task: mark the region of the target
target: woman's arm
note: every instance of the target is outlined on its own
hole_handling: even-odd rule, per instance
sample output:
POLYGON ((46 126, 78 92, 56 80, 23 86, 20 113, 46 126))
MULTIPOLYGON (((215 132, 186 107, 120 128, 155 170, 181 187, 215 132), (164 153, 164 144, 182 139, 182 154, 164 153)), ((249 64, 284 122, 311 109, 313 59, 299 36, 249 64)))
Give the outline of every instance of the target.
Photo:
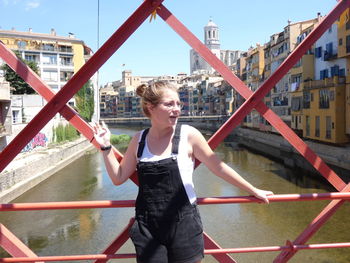
POLYGON ((230 183, 249 193, 262 200, 266 203, 269 203, 267 196, 269 195, 273 195, 273 192, 258 189, 253 186, 247 181, 242 177, 234 170, 218 158, 218 156, 214 153, 210 147, 202 134, 195 128, 191 127, 189 135, 189 142, 192 147, 193 151, 193 155, 200 161, 206 165, 214 174, 220 177, 230 183))
MULTIPOLYGON (((135 155, 138 143, 139 133, 137 133, 130 142, 126 152, 121 162, 119 163, 112 150, 102 151, 103 156, 105 164, 108 173, 114 185, 120 185, 126 181, 134 172, 136 169, 136 155, 135 155)), ((93 127, 95 135, 95 139, 101 147, 106 147, 111 145, 110 140, 110 132, 106 125, 103 122, 102 125, 95 123, 93 127)))

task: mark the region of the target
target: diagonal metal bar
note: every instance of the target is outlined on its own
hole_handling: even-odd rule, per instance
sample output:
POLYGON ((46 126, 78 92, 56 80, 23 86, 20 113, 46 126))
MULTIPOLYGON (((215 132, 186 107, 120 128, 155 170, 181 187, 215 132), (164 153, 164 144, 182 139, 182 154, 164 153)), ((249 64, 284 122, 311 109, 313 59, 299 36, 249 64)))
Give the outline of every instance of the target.
MULTIPOLYGON (((0 56, 6 63, 10 67, 37 92, 47 101, 49 101, 55 96, 55 92, 47 84, 43 82, 40 78, 33 70, 20 60, 17 57, 11 50, 6 47, 4 43, 0 41, 0 56)), ((82 134, 98 149, 100 147, 97 142, 93 140, 94 136, 91 126, 87 122, 81 118, 77 112, 68 105, 67 104, 58 112, 67 120, 82 134)), ((113 147, 114 154, 119 161, 122 157, 123 156, 118 150, 113 147)), ((137 179, 135 175, 131 179, 137 183, 137 179)))
POLYGON ((328 16, 323 19, 323 20, 286 59, 280 66, 261 86, 258 90, 254 93, 237 77, 200 41, 163 5, 158 12, 164 21, 171 27, 214 68, 219 72, 228 83, 238 91, 241 95, 247 99, 243 105, 232 115, 212 137, 209 141, 210 146, 214 148, 236 127, 251 110, 255 107, 258 112, 275 127, 294 148, 310 162, 313 167, 321 173, 336 189, 340 190, 345 187, 345 184, 329 166, 308 147, 305 142, 300 139, 277 115, 261 101, 267 93, 288 71, 305 53, 310 47, 340 15, 344 11, 347 6, 348 0, 343 0, 332 10, 328 16))
MULTIPOLYGON (((132 226, 135 221, 135 219, 136 218, 132 217, 129 222, 128 224, 118 236, 102 253, 103 254, 115 254, 123 245, 129 238, 129 230, 132 226)), ((107 259, 105 260, 99 259, 101 260, 96 260, 95 263, 104 263, 108 261, 107 259)))
MULTIPOLYGON (((38 256, 19 239, 8 229, 2 224, 0 224, 0 247, 1 247, 8 252, 11 256, 16 257, 36 257, 38 256)), ((42 263, 42 261, 37 261, 37 263, 42 263)))
MULTIPOLYGON (((217 249, 221 250, 222 249, 208 234, 204 233, 203 232, 204 238, 204 242, 206 250, 209 249, 217 249)), ((229 254, 225 253, 226 254, 212 254, 212 255, 218 262, 225 263, 237 263, 229 254)))
POLYGON ((53 118, 56 113, 63 108, 68 101, 91 77, 129 37, 143 22, 163 0, 145 0, 140 6, 121 26, 87 62, 68 82, 43 108, 33 119, 11 142, 0 154, 0 171, 2 171, 8 164, 39 131, 46 125, 49 120, 53 118))
MULTIPOLYGON (((306 243, 331 217, 337 210, 345 201, 344 199, 342 200, 334 200, 329 203, 321 212, 310 224, 297 238, 294 242, 291 243, 294 245, 302 245, 306 243)), ((283 263, 288 261, 297 251, 284 251, 279 254, 274 261, 274 263, 283 263)), ((340 192, 349 192, 350 190, 350 184, 349 184, 340 192)))
MULTIPOLYGON (((0 56, 6 63, 10 67, 37 92, 47 101, 49 101, 55 96, 55 92, 48 85, 44 83, 36 73, 32 71, 30 67, 29 67, 20 60, 17 57, 11 50, 6 47, 4 43, 0 41, 0 56)), ((66 104, 59 112, 64 117, 82 134, 90 141, 94 144, 95 147, 99 148, 99 145, 93 140, 94 136, 91 126, 82 119, 76 111, 66 104)), ((115 154, 121 155, 117 150, 115 154)))

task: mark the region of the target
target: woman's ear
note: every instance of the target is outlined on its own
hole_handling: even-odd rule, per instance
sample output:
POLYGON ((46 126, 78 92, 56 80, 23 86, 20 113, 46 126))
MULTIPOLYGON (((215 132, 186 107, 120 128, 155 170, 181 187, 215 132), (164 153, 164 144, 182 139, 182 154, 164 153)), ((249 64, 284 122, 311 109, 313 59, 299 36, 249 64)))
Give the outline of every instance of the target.
POLYGON ((149 112, 152 112, 155 107, 153 104, 149 103, 148 102, 146 106, 149 112))

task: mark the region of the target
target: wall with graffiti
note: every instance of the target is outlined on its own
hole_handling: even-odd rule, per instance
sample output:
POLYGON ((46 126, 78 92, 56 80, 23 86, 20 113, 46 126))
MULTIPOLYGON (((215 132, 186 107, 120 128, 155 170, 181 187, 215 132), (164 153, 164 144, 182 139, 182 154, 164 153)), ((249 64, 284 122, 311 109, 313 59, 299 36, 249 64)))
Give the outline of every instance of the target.
POLYGON ((28 152, 39 146, 44 147, 47 145, 48 139, 44 133, 39 132, 22 150, 22 152, 28 152))

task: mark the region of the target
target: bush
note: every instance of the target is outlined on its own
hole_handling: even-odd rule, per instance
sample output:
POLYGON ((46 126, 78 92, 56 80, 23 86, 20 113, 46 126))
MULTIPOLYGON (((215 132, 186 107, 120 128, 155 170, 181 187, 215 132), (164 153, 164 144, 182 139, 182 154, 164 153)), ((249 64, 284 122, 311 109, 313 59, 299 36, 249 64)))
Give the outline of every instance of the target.
POLYGON ((58 143, 66 141, 72 141, 78 138, 79 136, 79 135, 76 129, 71 124, 65 125, 59 124, 54 130, 55 138, 54 142, 58 143))
POLYGON ((112 134, 111 137, 111 142, 113 145, 122 144, 128 144, 130 142, 131 138, 131 136, 123 134, 119 135, 116 135, 112 134))

